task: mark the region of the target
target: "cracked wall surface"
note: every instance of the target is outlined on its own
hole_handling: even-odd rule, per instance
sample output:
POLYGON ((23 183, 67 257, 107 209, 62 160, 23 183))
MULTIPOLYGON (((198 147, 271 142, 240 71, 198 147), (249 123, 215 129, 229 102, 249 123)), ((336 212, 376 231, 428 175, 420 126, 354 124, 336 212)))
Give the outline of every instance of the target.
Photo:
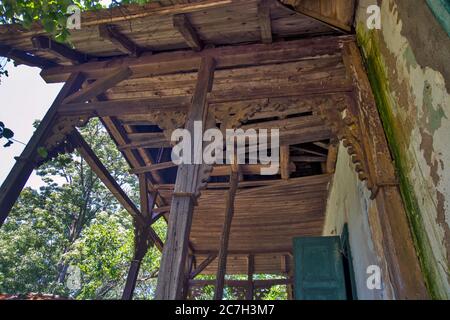
POLYGON ((433 298, 450 299, 450 293, 450 99, 450 38, 433 15, 425 1, 395 0, 360 0, 355 19, 358 41, 362 49, 368 73, 398 173, 400 185, 417 251, 430 294, 433 298), (381 30, 369 30, 366 25, 368 16, 367 7, 377 3, 381 8, 381 30))

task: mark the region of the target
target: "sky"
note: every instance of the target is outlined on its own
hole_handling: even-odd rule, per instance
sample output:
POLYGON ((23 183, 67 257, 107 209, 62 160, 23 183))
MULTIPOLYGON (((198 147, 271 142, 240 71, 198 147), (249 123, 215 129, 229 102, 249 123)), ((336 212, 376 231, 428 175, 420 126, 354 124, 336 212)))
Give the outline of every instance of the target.
MULTIPOLYGON (((39 74, 41 69, 21 65, 15 68, 12 63, 8 63, 7 68, 9 73, 9 77, 2 76, 0 86, 0 120, 9 128, 14 131, 14 138, 24 143, 28 142, 34 131, 33 122, 38 119, 41 120, 52 103, 62 86, 62 84, 46 84, 39 74)), ((2 147, 6 143, 6 139, 0 139, 0 184, 2 184, 15 162, 15 157, 20 155, 25 146, 15 141, 9 148, 2 147)), ((27 185, 32 187, 37 188, 43 184, 40 178, 33 173, 29 179, 27 185)))

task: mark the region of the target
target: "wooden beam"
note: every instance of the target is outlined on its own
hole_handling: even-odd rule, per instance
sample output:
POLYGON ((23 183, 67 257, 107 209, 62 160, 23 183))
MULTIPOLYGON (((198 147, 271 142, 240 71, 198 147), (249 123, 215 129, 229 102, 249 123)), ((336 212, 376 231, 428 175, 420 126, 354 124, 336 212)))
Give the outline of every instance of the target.
POLYGON ((100 37, 112 43, 118 49, 124 53, 129 55, 133 57, 139 57, 143 50, 125 35, 118 31, 116 25, 106 24, 100 24, 98 27, 100 37))
MULTIPOLYGON (((147 224, 139 210, 104 166, 78 131, 75 130, 69 137, 70 142, 74 145, 83 158, 99 178, 112 193, 120 203, 136 221, 143 225, 147 224)), ((162 251, 163 244, 162 241, 156 233, 149 226, 152 240, 154 241, 156 246, 162 251)))
POLYGON ((102 117, 111 116, 118 117, 116 116, 135 114, 148 114, 154 112, 164 112, 187 111, 190 104, 191 97, 187 96, 182 96, 178 97, 164 97, 140 99, 117 100, 105 101, 94 101, 87 103, 68 103, 63 105, 58 109, 58 113, 62 116, 69 116, 74 115, 79 116, 84 115, 93 117, 96 116, 102 117))
MULTIPOLYGON (((189 236, 192 223, 193 210, 200 188, 207 178, 206 174, 207 166, 194 164, 183 164, 179 166, 178 171, 168 224, 167 239, 164 249, 161 261, 156 292, 156 300, 168 300, 181 299, 183 294, 183 289, 185 278, 185 272, 186 260, 189 243, 189 236)), ((186 129, 193 134, 194 130, 194 122, 207 120, 207 94, 211 91, 215 67, 215 63, 214 59, 207 57, 202 60, 193 97, 191 110, 186 125, 186 129)))
POLYGON ((268 43, 272 43, 272 31, 270 10, 270 1, 268 0, 261 0, 258 4, 258 20, 261 33, 261 38, 262 42, 268 44, 268 43))
MULTIPOLYGON (((223 300, 223 293, 226 270, 227 256, 228 247, 231 228, 232 221, 234 213, 234 201, 236 194, 238 186, 239 178, 239 174, 238 170, 234 169, 230 176, 230 188, 227 193, 226 200, 225 219, 224 223, 223 230, 220 242, 220 247, 218 259, 218 265, 216 277, 216 283, 215 287, 214 300, 223 300)), ((233 168, 237 168, 234 165, 233 168)))
POLYGON ((203 48, 203 44, 194 28, 190 22, 186 14, 178 14, 173 16, 173 25, 176 30, 180 33, 185 40, 189 47, 191 47, 195 51, 201 51, 203 48))
POLYGON ((79 71, 84 72, 89 79, 99 79, 121 67, 129 67, 133 73, 133 78, 145 77, 150 74, 154 76, 184 72, 194 72, 198 70, 202 58, 211 56, 216 62, 216 68, 220 69, 289 62, 296 61, 310 57, 316 57, 341 54, 341 47, 343 43, 354 40, 353 36, 336 37, 332 36, 281 42, 269 44, 258 44, 205 49, 200 52, 188 51, 161 53, 153 55, 144 53, 138 58, 129 57, 113 58, 106 61, 89 62, 83 65, 54 67, 42 71, 41 75, 48 83, 65 81, 71 73, 79 71))
POLYGON ((217 253, 213 253, 213 254, 208 255, 208 257, 199 265, 192 271, 190 275, 190 279, 193 279, 198 275, 205 269, 216 259, 217 255, 217 253))
POLYGON ((49 52, 61 58, 70 60, 74 63, 84 63, 88 61, 88 55, 80 52, 60 43, 53 40, 49 37, 40 35, 41 36, 36 36, 32 37, 32 42, 35 49, 49 52))
MULTIPOLYGON (((22 64, 34 67, 47 68, 53 67, 57 67, 58 65, 57 63, 51 60, 34 55, 22 50, 16 49, 8 45, 0 44, 0 56, 4 56, 13 60, 18 64, 22 64)), ((70 77, 70 74, 67 74, 66 77, 70 77)))
POLYGON ((132 72, 129 68, 125 67, 126 68, 120 68, 116 70, 109 75, 95 81, 79 91, 74 93, 65 99, 64 98, 63 104, 82 102, 84 102, 96 97, 115 85, 131 76, 132 72))
POLYGON ((0 227, 6 218, 33 170, 35 166, 35 163, 39 156, 37 151, 40 147, 44 147, 45 142, 51 132, 56 120, 57 111, 58 107, 64 98, 71 94, 80 88, 85 79, 82 74, 77 73, 71 76, 57 96, 28 143, 10 172, 3 183, 0 189, 0 227))

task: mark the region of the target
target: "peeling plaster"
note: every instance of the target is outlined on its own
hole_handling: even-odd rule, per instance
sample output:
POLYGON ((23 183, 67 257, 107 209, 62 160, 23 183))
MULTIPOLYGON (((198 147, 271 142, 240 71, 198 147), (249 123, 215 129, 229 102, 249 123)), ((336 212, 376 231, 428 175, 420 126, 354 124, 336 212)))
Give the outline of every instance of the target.
MULTIPOLYGON (((382 31, 376 32, 365 30, 366 8, 377 1, 360 0, 357 16, 357 25, 358 37, 367 57, 377 60, 376 64, 381 69, 379 75, 371 75, 384 83, 377 84, 376 90, 380 90, 379 95, 386 97, 384 106, 378 105, 381 113, 385 112, 391 115, 389 123, 384 117, 384 124, 391 147, 399 152, 393 152, 395 162, 404 164, 396 167, 409 185, 413 194, 406 196, 414 198, 418 208, 417 217, 410 216, 410 220, 418 221, 419 226, 413 226, 413 233, 425 233, 425 237, 415 234, 415 240, 429 242, 418 244, 422 267, 434 274, 426 275, 429 288, 435 298, 450 298, 449 262, 450 258, 450 143, 450 96, 447 90, 448 85, 443 75, 446 71, 441 72, 426 65, 421 65, 415 57, 427 55, 423 51, 432 50, 433 46, 425 44, 413 47, 403 33, 414 34, 409 24, 418 23, 413 16, 402 22, 400 10, 410 10, 407 6, 418 7, 415 2, 399 0, 381 0, 382 31), (431 252, 420 252, 425 248, 430 248, 431 252)), ((441 43, 448 44, 448 39, 444 38, 441 43)), ((432 61, 434 66, 441 63, 432 61)), ((424 19, 418 15, 417 19, 424 19)))
POLYGON ((341 141, 338 153, 335 173, 330 184, 326 212, 326 216, 323 233, 324 236, 341 236, 344 224, 348 223, 349 238, 358 299, 363 300, 388 300, 393 298, 393 291, 383 250, 381 235, 381 227, 378 221, 379 216, 375 201, 370 199, 371 194, 365 183, 360 181, 356 172, 355 166, 351 160, 347 150, 341 141), (378 265, 382 271, 382 290, 371 290, 367 288, 367 266, 378 265))

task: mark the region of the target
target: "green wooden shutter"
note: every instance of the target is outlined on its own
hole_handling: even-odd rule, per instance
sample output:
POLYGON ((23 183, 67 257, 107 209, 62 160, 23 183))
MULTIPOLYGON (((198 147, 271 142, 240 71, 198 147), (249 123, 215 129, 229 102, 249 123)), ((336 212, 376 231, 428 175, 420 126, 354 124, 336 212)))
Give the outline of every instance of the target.
POLYGON ((309 237, 307 238, 294 238, 295 284, 294 282, 295 296, 296 300, 347 300, 343 262, 341 251, 340 237, 309 237))

